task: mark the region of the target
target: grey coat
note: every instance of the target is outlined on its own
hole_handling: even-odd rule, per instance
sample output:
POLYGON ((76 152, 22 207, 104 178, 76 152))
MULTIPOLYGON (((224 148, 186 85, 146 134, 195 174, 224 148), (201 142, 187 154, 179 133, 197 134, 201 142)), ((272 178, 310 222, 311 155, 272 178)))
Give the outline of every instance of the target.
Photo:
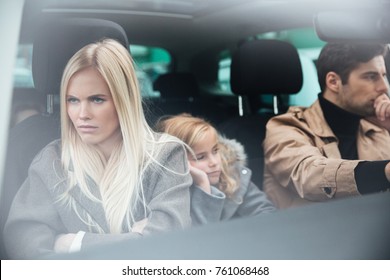
POLYGON ((227 157, 232 160, 231 170, 239 177, 239 187, 233 197, 229 198, 215 186, 211 186, 211 194, 206 193, 199 187, 195 185, 191 185, 191 216, 193 225, 199 225, 214 222, 232 219, 232 218, 259 215, 265 213, 269 213, 277 210, 272 203, 267 197, 265 193, 258 188, 251 180, 251 170, 246 167, 246 155, 243 146, 235 140, 231 140, 220 136, 220 141, 224 148, 221 152, 227 153, 227 157))
MULTIPOLYGON (((65 174, 60 162, 60 141, 56 140, 50 144, 39 153, 30 166, 28 177, 17 194, 11 208, 4 232, 5 245, 10 258, 22 259, 39 257, 47 253, 52 253, 55 240, 59 234, 69 233, 86 232, 82 242, 82 249, 92 245, 138 237, 141 235, 125 228, 123 234, 109 234, 108 224, 102 204, 87 198, 77 186, 71 190, 71 195, 74 199, 79 215, 92 218, 106 233, 99 233, 84 223, 73 209, 57 201, 59 196, 66 186, 65 174)), ((148 211, 147 216, 148 222, 143 231, 143 235, 184 228, 191 225, 190 210, 190 195, 189 188, 193 181, 188 171, 187 159, 184 148, 178 144, 167 144, 166 148, 160 153, 158 160, 162 165, 183 175, 178 175, 164 169, 155 164, 146 171, 144 178, 144 193, 148 211)), ((142 220, 144 216, 144 208, 138 204, 135 211, 136 220, 142 220)), ((98 190, 97 186, 92 184, 91 190, 98 190)))

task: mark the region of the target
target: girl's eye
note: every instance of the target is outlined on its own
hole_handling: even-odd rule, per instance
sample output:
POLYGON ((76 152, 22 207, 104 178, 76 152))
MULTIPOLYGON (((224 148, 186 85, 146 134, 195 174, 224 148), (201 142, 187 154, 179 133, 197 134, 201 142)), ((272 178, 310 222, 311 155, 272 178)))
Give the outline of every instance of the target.
POLYGON ((199 156, 195 159, 197 160, 200 161, 198 160, 203 160, 204 158, 203 154, 202 156, 199 156))
POLYGON ((219 152, 219 148, 215 148, 213 151, 214 154, 217 154, 219 152))

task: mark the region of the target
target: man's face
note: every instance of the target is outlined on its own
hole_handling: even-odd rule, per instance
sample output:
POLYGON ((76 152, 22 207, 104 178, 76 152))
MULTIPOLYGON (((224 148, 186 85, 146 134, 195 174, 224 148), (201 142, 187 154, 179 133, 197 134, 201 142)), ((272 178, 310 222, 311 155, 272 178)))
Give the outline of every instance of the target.
POLYGON ((337 105, 347 111, 364 117, 375 115, 374 104, 375 99, 384 93, 388 94, 389 88, 389 84, 386 75, 386 69, 384 59, 382 56, 378 56, 365 63, 362 63, 350 73, 347 84, 341 86, 337 96, 336 105, 337 105))

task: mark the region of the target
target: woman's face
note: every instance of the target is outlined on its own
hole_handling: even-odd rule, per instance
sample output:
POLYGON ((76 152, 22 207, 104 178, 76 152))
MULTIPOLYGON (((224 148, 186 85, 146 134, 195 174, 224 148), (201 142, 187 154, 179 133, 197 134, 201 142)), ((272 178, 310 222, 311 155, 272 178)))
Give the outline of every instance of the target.
POLYGON ((207 175, 211 185, 216 185, 219 183, 221 172, 221 159, 219 151, 218 143, 218 139, 216 133, 212 130, 208 130, 204 138, 195 145, 194 144, 192 148, 195 154, 195 158, 192 157, 192 155, 189 155, 189 160, 191 165, 205 172, 207 175))
POLYGON ((121 134, 118 116, 113 101, 112 96, 107 84, 99 72, 95 69, 91 67, 78 72, 70 79, 66 98, 68 115, 80 137, 86 143, 97 146, 105 155, 108 159, 115 144, 121 140, 121 134))

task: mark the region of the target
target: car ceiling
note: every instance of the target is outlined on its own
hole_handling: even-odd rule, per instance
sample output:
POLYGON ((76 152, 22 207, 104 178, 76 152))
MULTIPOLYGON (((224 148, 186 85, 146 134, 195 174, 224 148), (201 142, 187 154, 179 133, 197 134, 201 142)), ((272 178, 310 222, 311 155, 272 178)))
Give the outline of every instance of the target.
POLYGON ((317 11, 336 9, 340 10, 359 9, 372 9, 376 7, 382 10, 386 1, 388 6, 389 0, 340 0, 336 1, 306 0, 178 0, 82 0, 27 0, 21 34, 21 42, 32 42, 34 31, 40 19, 53 17, 55 19, 59 17, 95 17, 113 20, 123 26, 128 35, 130 43, 163 47, 174 53, 185 50, 186 54, 193 54, 209 48, 217 48, 235 43, 242 39, 255 34, 289 28, 312 26, 313 16, 317 11))

